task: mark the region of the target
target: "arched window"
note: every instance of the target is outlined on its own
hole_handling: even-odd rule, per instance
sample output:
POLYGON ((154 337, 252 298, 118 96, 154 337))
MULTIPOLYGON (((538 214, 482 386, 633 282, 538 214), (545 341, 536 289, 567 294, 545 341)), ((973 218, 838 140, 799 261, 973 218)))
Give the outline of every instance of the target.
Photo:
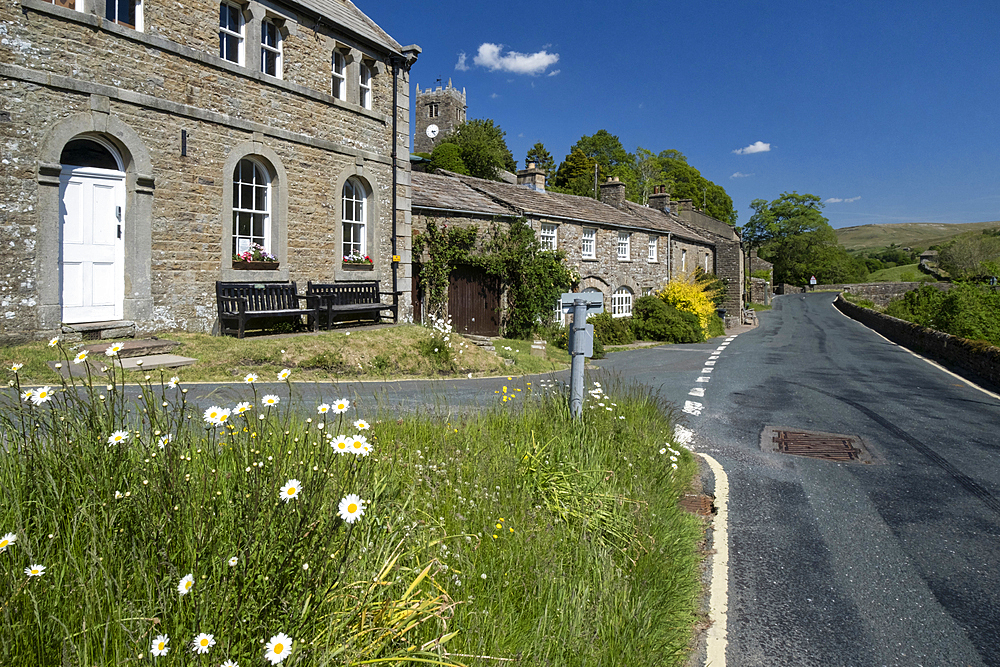
POLYGON ((627 287, 621 287, 612 294, 612 317, 622 317, 631 316, 632 312, 633 294, 632 290, 627 287))
POLYGON ((263 167, 253 160, 244 157, 236 166, 233 176, 232 231, 232 253, 237 254, 249 250, 252 244, 256 244, 271 255, 271 180, 263 167))
POLYGON ((123 171, 122 161, 115 150, 110 147, 105 141, 100 140, 96 138, 76 138, 68 142, 63 149, 60 158, 60 163, 67 166, 101 168, 116 171, 123 171))
POLYGON ((367 233, 366 227, 367 223, 368 194, 362 182, 355 178, 351 178, 344 184, 342 199, 343 254, 345 258, 352 257, 363 258, 367 253, 366 241, 367 233))

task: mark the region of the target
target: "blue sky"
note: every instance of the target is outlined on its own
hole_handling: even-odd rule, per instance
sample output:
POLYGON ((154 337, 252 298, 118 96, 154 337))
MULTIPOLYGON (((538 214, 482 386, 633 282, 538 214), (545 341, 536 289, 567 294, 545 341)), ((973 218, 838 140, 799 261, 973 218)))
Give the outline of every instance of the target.
POLYGON ((358 6, 402 44, 417 43, 424 50, 412 71, 411 85, 432 86, 440 78, 467 89, 469 118, 491 118, 506 131, 508 145, 522 167, 526 151, 540 140, 559 163, 578 139, 604 128, 620 138, 627 151, 679 149, 705 177, 723 186, 733 199, 742 225, 750 216, 752 199, 773 200, 786 190, 817 195, 826 203, 824 213, 834 227, 893 222, 974 222, 1000 220, 1000 5, 995 1, 909 2, 703 0, 699 2, 576 1, 506 2, 356 0, 358 6))

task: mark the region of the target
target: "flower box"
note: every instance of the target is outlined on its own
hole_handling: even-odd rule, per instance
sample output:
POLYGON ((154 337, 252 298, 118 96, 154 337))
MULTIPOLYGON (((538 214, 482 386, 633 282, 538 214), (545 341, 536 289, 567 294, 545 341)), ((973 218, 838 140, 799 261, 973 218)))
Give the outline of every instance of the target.
POLYGON ((279 262, 249 261, 234 261, 232 264, 232 268, 238 270, 277 270, 279 266, 279 262))
POLYGON ((348 271, 372 271, 374 268, 373 264, 367 263, 360 263, 342 262, 342 269, 348 271))

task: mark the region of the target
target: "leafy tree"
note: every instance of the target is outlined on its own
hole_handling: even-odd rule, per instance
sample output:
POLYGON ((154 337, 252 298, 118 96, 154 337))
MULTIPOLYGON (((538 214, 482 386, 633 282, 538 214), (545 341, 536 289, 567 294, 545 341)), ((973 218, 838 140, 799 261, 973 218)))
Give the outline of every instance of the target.
POLYGON ((774 264, 774 282, 801 285, 807 284, 813 274, 820 283, 834 284, 863 281, 867 275, 867 268, 863 260, 852 257, 837 242, 836 234, 820 211, 823 205, 818 196, 786 192, 772 202, 761 199, 754 200, 751 205, 755 212, 740 231, 747 249, 759 248, 759 257, 774 264))
POLYGON ((455 172, 461 174, 469 175, 469 171, 461 156, 461 149, 458 144, 452 143, 440 143, 434 150, 431 155, 430 169, 433 171, 439 169, 455 172))
POLYGON ((444 137, 435 150, 435 154, 446 144, 458 145, 460 159, 467 171, 461 172, 476 177, 491 180, 501 180, 501 171, 516 171, 516 163, 505 141, 505 132, 490 119, 473 119, 462 124, 452 133, 444 137))
POLYGON ((560 165, 555 177, 553 191, 584 196, 594 197, 594 172, 596 160, 583 154, 581 151, 574 149, 560 165))
POLYGON ((685 156, 679 150, 664 150, 657 156, 661 165, 662 177, 666 183, 673 200, 690 199, 708 215, 734 226, 738 216, 731 199, 722 187, 703 177, 697 169, 688 164, 685 156))
POLYGON ((635 201, 644 205, 648 203, 649 196, 657 186, 673 184, 664 171, 662 161, 652 151, 637 146, 634 165, 636 188, 636 194, 635 201))
POLYGON ((939 263, 953 278, 962 279, 975 279, 987 275, 996 275, 990 270, 989 263, 1000 262, 1000 237, 985 233, 979 234, 966 234, 956 239, 942 248, 939 255, 939 263))
POLYGON ((547 182, 552 180, 555 175, 556 167, 554 159, 541 142, 537 142, 527 153, 525 159, 525 166, 532 162, 539 168, 546 170, 546 178, 547 182))
POLYGON ((571 150, 578 150, 586 156, 595 160, 599 166, 600 172, 599 177, 618 176, 623 177, 632 166, 635 160, 634 156, 625 150, 619 138, 602 129, 591 136, 584 136, 574 144, 571 150))

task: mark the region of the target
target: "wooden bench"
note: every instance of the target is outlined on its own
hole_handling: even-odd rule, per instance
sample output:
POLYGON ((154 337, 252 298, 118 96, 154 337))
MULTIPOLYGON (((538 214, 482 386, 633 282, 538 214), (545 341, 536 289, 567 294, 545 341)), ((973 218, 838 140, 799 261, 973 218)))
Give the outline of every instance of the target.
POLYGON ((220 322, 220 333, 224 334, 237 333, 238 337, 243 339, 247 323, 255 319, 307 316, 307 321, 313 331, 318 331, 319 307, 319 299, 312 296, 297 294, 296 282, 228 282, 216 281, 218 314, 220 322), (236 327, 227 326, 227 321, 236 321, 236 327), (306 301, 306 307, 302 307, 300 301, 306 301))
POLYGON ((381 322, 381 311, 391 311, 394 321, 397 316, 397 305, 394 293, 379 291, 379 281, 334 283, 315 283, 310 280, 307 284, 307 295, 319 298, 319 312, 326 312, 326 326, 328 330, 336 316, 348 314, 374 317, 375 322, 381 322), (383 295, 394 296, 394 304, 383 304, 380 299, 383 295))

